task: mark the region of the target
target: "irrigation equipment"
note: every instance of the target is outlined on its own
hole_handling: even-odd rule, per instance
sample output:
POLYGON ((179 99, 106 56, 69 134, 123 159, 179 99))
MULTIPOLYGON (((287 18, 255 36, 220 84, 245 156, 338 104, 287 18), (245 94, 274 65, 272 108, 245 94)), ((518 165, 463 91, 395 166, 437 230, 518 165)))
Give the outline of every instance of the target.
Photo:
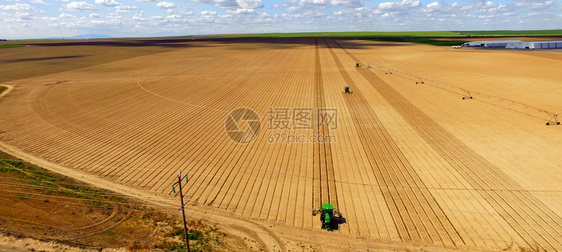
POLYGON ((463 101, 465 99, 473 99, 473 98, 470 93, 470 90, 467 90, 466 93, 466 95, 462 97, 463 101))
POLYGON ((546 124, 547 126, 550 125, 560 125, 560 123, 557 118, 558 118, 558 113, 554 113, 553 112, 552 117, 546 124))

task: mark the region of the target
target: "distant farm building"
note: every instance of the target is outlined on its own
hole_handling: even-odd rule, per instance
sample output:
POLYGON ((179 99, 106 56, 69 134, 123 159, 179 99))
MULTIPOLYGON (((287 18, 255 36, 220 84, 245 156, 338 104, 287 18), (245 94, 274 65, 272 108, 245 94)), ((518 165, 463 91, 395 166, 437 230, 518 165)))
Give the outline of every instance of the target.
POLYGON ((474 47, 495 48, 518 49, 554 49, 558 48, 562 49, 562 41, 543 41, 527 42, 519 40, 497 40, 495 41, 476 41, 464 43, 462 46, 465 47, 474 47))

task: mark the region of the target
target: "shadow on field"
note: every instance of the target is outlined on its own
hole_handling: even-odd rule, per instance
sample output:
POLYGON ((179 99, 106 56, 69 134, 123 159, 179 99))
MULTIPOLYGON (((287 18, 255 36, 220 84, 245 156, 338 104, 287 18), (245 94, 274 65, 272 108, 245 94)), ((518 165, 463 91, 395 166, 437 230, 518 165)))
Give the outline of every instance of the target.
POLYGON ((196 43, 201 44, 199 43, 203 41, 196 40, 186 39, 126 39, 104 40, 75 40, 67 41, 61 40, 44 42, 28 43, 29 44, 37 46, 63 47, 68 46, 99 46, 122 47, 164 47, 173 48, 192 47, 196 43))
POLYGON ((23 47, 5 48, 0 51, 0 62, 2 66, 0 70, 0 82, 15 80, 87 67, 150 54, 173 51, 185 48, 195 48, 202 47, 210 53, 211 48, 222 47, 231 50, 245 50, 250 51, 254 50, 285 49, 298 48, 303 46, 314 47, 317 40, 320 47, 326 47, 325 41, 336 40, 344 49, 364 49, 388 46, 401 46, 405 44, 395 44, 386 42, 362 41, 354 41, 354 39, 364 39, 364 37, 343 38, 329 37, 308 37, 288 38, 282 37, 252 38, 230 38, 198 37, 194 39, 190 37, 177 37, 173 38, 134 38, 87 40, 65 40, 13 41, 1 42, 0 44, 17 45, 30 45, 23 47))
POLYGON ((0 60, 0 62, 10 63, 17 62, 25 62, 40 61, 49 60, 68 59, 80 58, 85 57, 90 55, 72 55, 70 56, 62 56, 46 57, 32 58, 14 59, 10 59, 0 60))
POLYGON ((67 41, 63 40, 30 42, 28 41, 22 41, 22 43, 37 46, 62 47, 69 46, 97 46, 120 47, 159 47, 172 48, 201 47, 208 47, 210 42, 215 45, 226 45, 237 44, 233 49, 241 49, 252 50, 290 48, 301 46, 307 46, 314 45, 316 40, 320 41, 319 46, 325 47, 324 40, 338 40, 341 45, 346 49, 364 49, 376 46, 403 46, 403 44, 387 43, 372 43, 366 42, 358 43, 350 40, 355 39, 366 39, 362 37, 355 38, 321 37, 299 37, 295 38, 275 37, 268 37, 266 38, 199 38, 195 39, 189 38, 173 38, 129 39, 88 40, 71 40, 67 41))
POLYGON ((340 45, 345 49, 366 49, 374 47, 387 46, 404 46, 404 44, 392 43, 382 43, 368 42, 364 41, 360 43, 351 40, 358 39, 363 39, 361 38, 348 38, 326 37, 327 38, 319 37, 311 37, 285 38, 274 37, 270 38, 238 38, 218 39, 213 41, 213 43, 228 44, 237 44, 231 49, 271 49, 292 48, 300 46, 314 46, 318 39, 318 46, 326 48, 328 47, 324 41, 337 40, 340 45), (245 44, 245 48, 240 48, 240 44, 245 44))
POLYGON ((334 217, 332 218, 332 222, 330 224, 331 229, 334 230, 339 230, 339 226, 346 223, 346 220, 343 216, 339 218, 338 217, 334 217))

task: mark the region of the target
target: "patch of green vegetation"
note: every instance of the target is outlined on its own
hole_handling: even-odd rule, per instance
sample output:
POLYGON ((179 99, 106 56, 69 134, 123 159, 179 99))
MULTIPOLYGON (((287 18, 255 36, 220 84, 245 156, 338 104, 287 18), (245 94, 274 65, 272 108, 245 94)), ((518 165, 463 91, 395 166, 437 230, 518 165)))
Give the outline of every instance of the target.
POLYGON ((401 37, 392 37, 390 38, 381 38, 367 39, 365 40, 381 41, 402 42, 408 42, 415 43, 428 44, 438 46, 449 46, 460 45, 466 42, 464 41, 444 40, 440 40, 424 38, 401 37))
POLYGON ((249 37, 347 37, 351 38, 356 37, 423 37, 421 38, 454 37, 481 36, 562 36, 562 29, 557 30, 506 30, 484 31, 415 31, 393 32, 370 32, 366 31, 362 32, 313 32, 291 33, 271 33, 249 34, 234 34, 216 35, 210 37, 238 37, 242 38, 249 37))
POLYGON ((453 32, 445 31, 407 31, 405 32, 349 32, 332 32, 330 36, 345 37, 362 36, 385 37, 401 37, 405 36, 412 37, 457 37, 461 35, 453 32))
POLYGON ((30 199, 30 198, 22 194, 18 194, 17 197, 22 200, 29 199, 30 199))
POLYGON ((214 37, 398 37, 402 36, 417 37, 460 37, 464 36, 456 32, 442 31, 413 31, 409 32, 320 32, 298 33, 275 33, 253 34, 238 34, 218 35, 214 37))
POLYGON ((7 87, 3 86, 0 86, 0 93, 1 95, 3 91, 7 90, 7 87))
POLYGON ((466 35, 475 36, 562 36, 562 28, 557 30, 502 30, 480 31, 456 31, 453 33, 458 33, 459 35, 468 36, 466 35))
POLYGON ((10 157, 6 155, 2 155, 0 158, 0 173, 7 173, 19 179, 24 183, 31 185, 38 186, 35 188, 42 188, 40 193, 47 194, 55 194, 71 198, 80 199, 95 207, 110 210, 114 207, 109 202, 116 197, 112 193, 83 184, 74 181, 68 178, 52 173, 30 164, 22 162, 21 160, 10 157))
POLYGON ((21 47, 25 47, 28 45, 0 45, 0 48, 10 48, 21 47))
MULTIPOLYGON (((189 228, 188 233, 188 237, 190 244, 191 251, 212 251, 225 245, 221 241, 228 236, 226 233, 220 232, 216 226, 209 225, 200 220, 196 221, 188 221, 187 225, 189 228)), ((176 225, 170 232, 165 234, 164 237, 175 239, 170 240, 164 240, 154 246, 155 248, 163 249, 166 251, 180 251, 185 248, 185 233, 182 225, 176 225)))
POLYGON ((170 232, 165 234, 164 236, 166 237, 170 237, 181 236, 181 239, 185 239, 184 237, 184 235, 185 237, 183 228, 176 227, 178 228, 176 228, 170 232))
POLYGON ((190 232, 189 231, 188 238, 190 240, 199 240, 203 238, 203 233, 201 231, 195 230, 190 232))
POLYGON ((9 40, 12 41, 39 41, 37 42, 44 41, 52 41, 65 40, 63 39, 15 39, 13 40, 9 40))

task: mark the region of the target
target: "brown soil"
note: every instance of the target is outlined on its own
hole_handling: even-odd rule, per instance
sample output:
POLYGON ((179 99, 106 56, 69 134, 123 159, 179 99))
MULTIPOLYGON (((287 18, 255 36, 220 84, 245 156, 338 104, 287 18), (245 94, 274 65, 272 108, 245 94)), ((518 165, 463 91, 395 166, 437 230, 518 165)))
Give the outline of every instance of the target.
MULTIPOLYGON (((282 250, 300 247, 302 241, 308 249, 423 248, 474 250, 529 249, 562 250, 562 194, 560 168, 561 126, 545 126, 554 122, 553 114, 562 110, 559 100, 562 94, 559 71, 562 54, 513 51, 469 50, 415 44, 302 38, 298 39, 238 39, 217 41, 141 56, 133 53, 119 61, 93 63, 87 67, 30 78, 24 75, 3 83, 16 87, 0 101, 0 138, 4 150, 55 171, 165 207, 177 205, 168 194, 179 170, 190 176, 185 192, 191 201, 189 216, 209 218, 228 230, 253 239, 266 250, 282 250), (268 130, 268 110, 272 108, 338 108, 338 129, 317 125, 306 129, 268 130), (224 127, 227 114, 237 107, 250 107, 262 117, 262 133, 250 144, 236 144, 227 137, 224 127), (321 230, 318 217, 312 217, 312 210, 329 201, 343 213, 347 221, 331 234, 321 230), (309 143, 269 143, 268 139, 276 132, 304 135, 333 133, 338 140, 329 144, 309 143), (353 94, 343 94, 343 86, 349 86, 353 94)), ((13 63, 36 67, 37 61, 18 61, 13 63)), ((59 58, 63 63, 79 58, 59 58)), ((2 49, 4 53, 25 48, 2 49)), ((67 55, 62 46, 59 55, 67 55)))

